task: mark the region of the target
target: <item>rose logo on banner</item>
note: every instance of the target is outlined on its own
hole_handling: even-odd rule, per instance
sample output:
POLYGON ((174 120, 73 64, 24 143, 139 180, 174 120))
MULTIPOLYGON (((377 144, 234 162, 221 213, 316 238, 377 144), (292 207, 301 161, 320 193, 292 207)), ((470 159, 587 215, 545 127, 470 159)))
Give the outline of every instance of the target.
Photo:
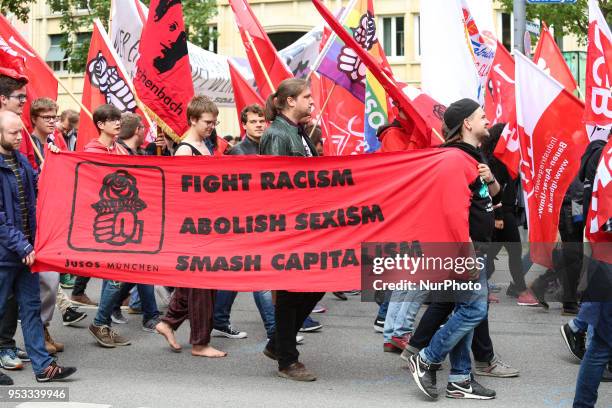
POLYGON ((165 211, 165 177, 162 169, 154 166, 116 166, 90 162, 82 162, 77 165, 68 243, 72 249, 80 251, 111 252, 153 254, 161 251, 164 235, 165 211), (94 179, 78 176, 93 171, 97 173, 94 179), (149 180, 153 180, 154 188, 150 188, 149 180), (144 178, 148 181, 143 184, 144 178))
POLYGON ((93 234, 97 242, 120 246, 130 243, 140 243, 142 239, 144 223, 138 219, 138 213, 146 209, 146 204, 139 196, 136 179, 125 170, 118 170, 104 178, 99 194, 100 200, 91 206, 98 212, 94 220, 93 234))

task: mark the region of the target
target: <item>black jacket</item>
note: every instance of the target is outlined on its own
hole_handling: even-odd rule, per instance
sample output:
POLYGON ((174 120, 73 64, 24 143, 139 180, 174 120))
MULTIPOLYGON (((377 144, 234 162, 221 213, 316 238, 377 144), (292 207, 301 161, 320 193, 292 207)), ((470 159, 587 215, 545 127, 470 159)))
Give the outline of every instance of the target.
POLYGON ((512 179, 505 165, 493 156, 489 161, 489 165, 492 172, 501 187, 501 191, 493 199, 494 202, 501 201, 502 206, 495 209, 495 220, 504 220, 504 214, 515 214, 517 201, 516 181, 512 179))
POLYGON ((303 140, 305 140, 313 156, 318 156, 316 149, 310 140, 304 133, 303 128, 293 123, 288 119, 282 115, 278 115, 264 133, 261 140, 260 147, 260 154, 264 155, 283 156, 296 156, 307 157, 303 140))
POLYGON ((238 144, 233 147, 229 152, 228 155, 255 155, 259 154, 259 143, 257 143, 252 140, 246 135, 243 140, 238 144))
POLYGON ((578 176, 584 184, 583 215, 585 221, 587 216, 591 201, 593 187, 593 183, 596 174, 597 168, 603 149, 607 142, 603 140, 595 140, 590 142, 585 151, 581 159, 581 164, 578 176))

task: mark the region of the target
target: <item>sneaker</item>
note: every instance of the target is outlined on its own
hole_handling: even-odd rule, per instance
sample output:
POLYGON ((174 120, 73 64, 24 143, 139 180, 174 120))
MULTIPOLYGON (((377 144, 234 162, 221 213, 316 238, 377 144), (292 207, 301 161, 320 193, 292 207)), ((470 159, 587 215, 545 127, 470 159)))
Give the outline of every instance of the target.
POLYGON ((333 295, 337 298, 344 301, 348 300, 348 299, 344 292, 332 292, 333 295))
POLYGON ((570 328, 569 324, 564 324, 560 329, 561 334, 565 344, 572 355, 579 360, 582 360, 586 350, 585 343, 585 333, 580 332, 574 333, 570 328))
POLYGON ((234 330, 231 326, 232 325, 229 325, 223 328, 217 327, 213 328, 212 333, 213 336, 221 337, 221 336, 233 339, 240 339, 248 337, 246 332, 238 331, 234 330))
POLYGON ((29 357, 29 356, 26 351, 20 348, 16 347, 13 349, 17 357, 24 362, 30 362, 31 360, 29 357))
POLYGON ((327 309, 323 306, 319 304, 318 303, 312 311, 312 313, 325 313, 327 309))
POLYGON ((85 294, 81 295, 73 296, 70 298, 71 302, 78 305, 87 306, 98 306, 98 303, 97 303, 93 301, 85 294))
POLYGON ((488 283, 488 288, 489 292, 493 293, 497 293, 501 292, 502 288, 499 284, 492 283, 488 283))
POLYGON ((278 376, 296 381, 301 381, 310 382, 316 380, 316 376, 307 370, 303 364, 299 362, 295 362, 288 367, 283 369, 278 369, 278 376))
POLYGON ((60 284, 61 288, 66 289, 70 289, 74 288, 75 282, 76 277, 69 274, 61 274, 60 277, 60 284))
POLYGON ((377 317, 375 320, 374 325, 374 330, 379 333, 383 333, 384 329, 384 324, 385 320, 386 319, 377 317))
POLYGON ((304 340, 304 336, 302 335, 296 335, 296 344, 302 344, 304 340))
POLYGON ((149 319, 143 323, 142 328, 142 330, 146 332, 155 333, 156 331, 156 326, 160 321, 159 317, 155 317, 150 319, 149 319))
POLYGON ((390 341, 391 345, 392 344, 403 351, 406 347, 412 335, 412 333, 407 333, 403 336, 399 337, 393 336, 390 341))
POLYGON ((14 383, 12 379, 8 376, 2 373, 0 373, 0 386, 7 386, 14 385, 14 383))
POLYGON ((538 301, 530 290, 526 290, 518 296, 517 300, 517 304, 520 306, 538 306, 539 302, 538 301))
POLYGON ((407 345, 407 347, 401 352, 400 357, 403 361, 409 362, 410 357, 413 355, 418 354, 419 350, 409 345, 407 345))
POLYGON ((89 331, 96 340, 102 347, 111 348, 117 347, 116 346, 110 334, 110 327, 105 325, 101 326, 97 326, 92 323, 89 327, 89 331))
POLYGON ((473 379, 459 383, 449 382, 446 391, 446 395, 448 398, 467 399, 487 400, 494 399, 496 395, 495 391, 484 387, 473 379))
POLYGON ((503 361, 496 356, 494 356, 493 360, 489 362, 483 362, 475 361, 474 370, 474 374, 478 375, 495 377, 502 378, 516 377, 519 376, 519 370, 516 369, 503 362, 503 361))
POLYGON ((311 332, 316 331, 322 328, 323 326, 322 324, 308 316, 303 323, 301 329, 300 327, 299 332, 311 332))
POLYGON ((36 375, 36 382, 49 382, 62 380, 74 374, 78 370, 74 367, 64 367, 60 366, 54 361, 41 373, 36 375))
POLYGON ((131 344, 131 341, 126 338, 122 336, 115 330, 111 327, 106 326, 109 328, 109 334, 115 346, 127 346, 131 344))
MULTIPOLYGON (((44 327, 44 331, 45 341, 46 345, 47 343, 49 344, 54 348, 56 352, 63 352, 64 350, 64 344, 56 341, 52 338, 49 332, 47 327, 44 327)), ((50 352, 52 351, 48 351, 52 354, 56 354, 50 352)))
POLYGON ((351 290, 349 291, 344 291, 344 295, 345 294, 348 296, 356 296, 361 294, 361 291, 359 290, 351 290))
POLYGON ((439 395, 436 384, 436 372, 439 368, 441 364, 426 364, 422 359, 418 353, 409 358, 409 366, 412 376, 418 387, 424 394, 433 399, 437 399, 439 395))
POLYGON ((7 370, 19 370, 23 368, 23 361, 19 358, 17 356, 14 349, 2 349, 0 352, 0 367, 1 367, 7 370))
POLYGON ((112 312, 111 317, 112 322, 116 324, 126 324, 128 323, 128 319, 122 314, 121 310, 116 310, 112 312))
POLYGON ((71 326, 87 317, 87 313, 77 311, 76 308, 71 307, 67 307, 66 311, 62 316, 63 326, 71 326))

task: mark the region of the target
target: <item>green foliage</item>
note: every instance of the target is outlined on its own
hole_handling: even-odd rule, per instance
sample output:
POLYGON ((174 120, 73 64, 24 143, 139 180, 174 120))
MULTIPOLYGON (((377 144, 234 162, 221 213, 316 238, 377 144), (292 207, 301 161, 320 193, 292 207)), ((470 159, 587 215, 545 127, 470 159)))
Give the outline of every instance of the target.
MULTIPOLYGON (((584 44, 586 43, 588 27, 588 4, 587 0, 577 0, 576 4, 531 4, 527 3, 526 9, 527 19, 532 21, 538 19, 545 22, 549 26, 554 27, 556 36, 561 36, 571 34, 576 35, 580 43, 584 44)), ((612 0, 599 0, 599 5, 602 12, 609 24, 612 20, 612 0)), ((513 9, 513 0, 499 0, 505 12, 511 13, 513 9)))
POLYGON ((32 5, 36 0, 0 0, 0 12, 5 15, 10 12, 16 16, 20 21, 27 22, 29 13, 32 5))

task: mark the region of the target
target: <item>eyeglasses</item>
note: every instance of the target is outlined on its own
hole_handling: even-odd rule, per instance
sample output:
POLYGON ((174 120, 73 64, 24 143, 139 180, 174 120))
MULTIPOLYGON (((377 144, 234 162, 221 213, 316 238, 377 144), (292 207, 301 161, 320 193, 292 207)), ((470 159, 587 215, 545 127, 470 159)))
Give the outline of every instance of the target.
POLYGON ((14 98, 19 100, 19 102, 26 102, 27 98, 27 95, 25 94, 19 94, 15 95, 9 95, 9 98, 14 98))
POLYGON ((111 122, 109 123, 114 123, 119 122, 122 120, 120 119, 108 119, 104 121, 104 123, 111 122))
POLYGON ((56 120, 57 120, 57 116, 53 115, 39 115, 38 117, 42 119, 47 122, 52 122, 56 120))
POLYGON ((220 123, 220 121, 214 121, 202 120, 203 123, 207 126, 218 126, 220 123))

